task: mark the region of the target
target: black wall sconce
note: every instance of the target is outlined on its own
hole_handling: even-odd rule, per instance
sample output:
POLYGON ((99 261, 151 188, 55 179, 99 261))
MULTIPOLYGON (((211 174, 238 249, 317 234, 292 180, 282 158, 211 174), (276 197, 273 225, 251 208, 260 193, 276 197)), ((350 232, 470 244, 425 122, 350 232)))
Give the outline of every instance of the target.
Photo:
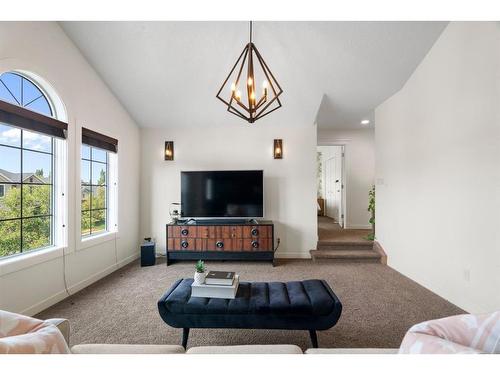
POLYGON ((165 144, 165 160, 168 161, 173 161, 174 159, 174 142, 172 141, 166 141, 165 144))
POLYGON ((273 151, 274 159, 282 159, 283 157, 283 143, 282 139, 274 139, 274 144, 273 151))

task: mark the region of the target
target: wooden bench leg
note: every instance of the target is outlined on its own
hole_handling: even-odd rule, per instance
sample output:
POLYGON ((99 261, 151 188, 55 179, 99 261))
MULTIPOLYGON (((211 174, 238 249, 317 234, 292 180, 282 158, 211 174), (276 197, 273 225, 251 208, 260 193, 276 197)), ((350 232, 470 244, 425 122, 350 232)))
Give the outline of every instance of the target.
POLYGON ((318 343, 317 334, 315 330, 309 330, 309 332, 313 348, 318 348, 318 343))
POLYGON ((188 328, 183 328, 182 345, 184 348, 185 349, 186 349, 188 340, 189 332, 190 329, 188 328))

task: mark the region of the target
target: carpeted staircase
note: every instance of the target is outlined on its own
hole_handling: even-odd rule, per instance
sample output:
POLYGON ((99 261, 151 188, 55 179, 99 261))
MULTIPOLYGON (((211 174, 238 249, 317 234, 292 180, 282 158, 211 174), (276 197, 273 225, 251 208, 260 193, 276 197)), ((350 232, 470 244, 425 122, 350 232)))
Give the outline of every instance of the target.
POLYGON ((317 244, 317 248, 314 250, 310 250, 313 261, 324 260, 328 260, 338 262, 352 262, 375 263, 381 263, 382 256, 377 252, 373 250, 373 242, 364 240, 358 241, 350 241, 320 240, 317 244))
POLYGON ((326 217, 318 217, 318 233, 319 239, 315 250, 309 250, 314 261, 323 261, 328 260, 336 262, 351 262, 374 263, 385 263, 386 259, 379 251, 374 250, 374 242, 366 239, 372 230, 362 229, 342 229, 333 219, 326 217))

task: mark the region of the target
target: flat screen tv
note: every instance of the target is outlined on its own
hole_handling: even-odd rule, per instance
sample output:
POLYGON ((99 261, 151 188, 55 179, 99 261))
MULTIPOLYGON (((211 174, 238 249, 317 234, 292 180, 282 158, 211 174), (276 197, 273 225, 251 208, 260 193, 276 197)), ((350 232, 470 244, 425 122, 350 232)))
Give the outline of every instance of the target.
POLYGON ((181 171, 181 217, 186 218, 262 218, 264 214, 263 201, 263 170, 243 170, 239 171, 181 171))

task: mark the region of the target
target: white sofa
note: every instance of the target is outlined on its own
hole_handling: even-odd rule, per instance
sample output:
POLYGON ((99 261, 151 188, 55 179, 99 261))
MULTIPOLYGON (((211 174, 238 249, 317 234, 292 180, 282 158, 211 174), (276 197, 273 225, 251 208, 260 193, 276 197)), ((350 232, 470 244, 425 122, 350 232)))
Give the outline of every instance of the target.
MULTIPOLYGON (((72 354, 304 354, 300 347, 293 345, 247 345, 225 346, 209 346, 193 347, 186 350, 181 345, 138 345, 116 344, 82 344, 71 347, 72 354)), ((358 349, 334 348, 330 349, 324 348, 310 349, 305 350, 305 354, 396 354, 399 349, 358 349)), ((69 322, 64 319, 51 319, 47 321, 58 326, 69 345, 70 327, 69 322)))
MULTIPOLYGON (((69 320, 63 319, 49 319, 44 321, 21 315, 0 310, 0 353, 61 353, 84 354, 304 354, 297 345, 251 345, 229 346, 209 346, 195 347, 185 350, 181 345, 134 345, 112 344, 81 344, 69 348, 70 328, 69 320)), ((415 325, 408 330, 399 349, 351 348, 311 348, 306 350, 305 354, 386 354, 407 353, 411 354, 424 353, 454 354, 475 353, 500 353, 500 311, 488 314, 478 315, 466 314, 454 316, 423 322, 415 325)))

